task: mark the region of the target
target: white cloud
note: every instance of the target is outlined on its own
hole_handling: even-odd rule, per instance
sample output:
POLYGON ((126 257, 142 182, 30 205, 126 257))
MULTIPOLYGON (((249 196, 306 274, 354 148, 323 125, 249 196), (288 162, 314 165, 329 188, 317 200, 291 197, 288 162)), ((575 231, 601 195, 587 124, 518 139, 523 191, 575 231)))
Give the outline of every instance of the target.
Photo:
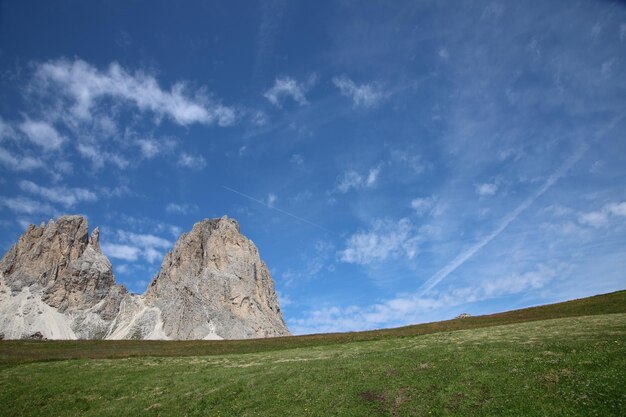
POLYGON ((107 243, 103 243, 101 246, 103 252, 107 257, 126 260, 127 261, 136 261, 141 253, 140 249, 137 247, 121 244, 107 243))
POLYGON ((131 270, 132 269, 131 265, 125 264, 119 264, 114 266, 114 270, 116 274, 128 274, 131 270))
POLYGON ((597 228, 598 227, 604 226, 608 223, 609 213, 606 211, 596 211, 594 212, 580 213, 578 217, 579 223, 597 228))
POLYGON ((96 194, 86 189, 80 188, 52 187, 42 187, 30 181, 23 180, 19 182, 19 186, 21 189, 30 193, 38 195, 52 202, 61 204, 67 208, 75 206, 78 203, 83 201, 92 202, 97 200, 96 194))
POLYGON ((436 286, 459 267, 470 259, 484 247, 497 237, 523 212, 527 209, 541 196, 547 191, 562 177, 566 174, 569 170, 586 152, 590 144, 585 144, 568 158, 550 175, 539 189, 503 218, 497 228, 473 245, 459 253, 456 257, 439 270, 426 281, 421 287, 420 294, 426 293, 436 286))
POLYGON ((173 244, 169 240, 150 234, 139 234, 122 230, 116 232, 116 242, 103 242, 102 249, 107 256, 128 261, 137 261, 140 257, 151 263, 161 259, 163 255, 163 251, 170 248, 173 244))
POLYGON ((290 320, 288 325, 294 334, 349 331, 391 327, 423 322, 428 312, 441 308, 458 306, 512 294, 518 294, 528 291, 538 290, 543 288, 557 277, 557 269, 542 264, 535 270, 517 274, 512 274, 486 279, 474 285, 465 287, 449 289, 442 292, 432 292, 426 295, 415 294, 393 298, 369 306, 327 307, 310 311, 303 317, 290 320))
POLYGON ((290 158, 290 162, 293 164, 298 165, 302 165, 304 161, 304 158, 299 154, 293 154, 290 158))
POLYGON ((136 142, 139 147, 141 152, 144 157, 150 159, 157 155, 162 151, 157 141, 152 139, 141 139, 136 142))
POLYGON ((252 123, 256 126, 260 126, 258 127, 265 126, 268 122, 268 116, 262 111, 257 111, 253 113, 252 118, 252 123))
POLYGON ((113 187, 102 187, 98 189, 98 194, 107 198, 121 197, 133 194, 129 187, 125 185, 117 185, 113 187))
POLYGON ((411 222, 407 219, 402 219, 397 222, 382 220, 375 221, 370 231, 357 233, 349 237, 346 243, 346 248, 339 252, 340 260, 347 263, 365 265, 397 258, 404 256, 410 259, 417 254, 419 238, 411 222))
POLYGON ((379 174, 381 169, 380 166, 370 170, 367 177, 365 181, 365 186, 368 187, 373 187, 376 183, 379 174))
POLYGON ((498 185, 491 183, 485 183, 481 184, 476 185, 476 193, 481 196, 490 196, 495 195, 498 189, 498 185))
POLYGON ((369 108, 377 106, 385 97, 386 95, 375 86, 371 84, 356 85, 352 80, 345 76, 333 77, 333 83, 339 90, 342 95, 351 99, 355 107, 360 107, 369 108))
POLYGON ((317 79, 313 76, 305 83, 301 83, 289 77, 277 78, 273 86, 263 94, 264 97, 277 107, 281 107, 281 100, 286 97, 290 97, 301 106, 308 104, 308 102, 305 96, 306 92, 312 87, 316 80, 317 79))
POLYGON ((544 211, 553 215, 553 216, 560 217, 566 216, 572 213, 573 211, 572 209, 558 204, 548 205, 544 210, 544 211))
POLYGON ((269 193, 267 197, 265 202, 269 207, 273 207, 276 201, 277 201, 277 197, 275 194, 271 193, 269 193))
POLYGON ((613 215, 618 216, 626 216, 626 201, 619 203, 612 203, 607 205, 606 207, 609 212, 613 215))
POLYGON ((290 198, 290 200, 296 203, 298 203, 309 200, 313 195, 312 191, 306 190, 302 190, 294 195, 294 196, 290 198))
POLYGON ((123 231, 118 231, 118 236, 121 241, 130 243, 145 247, 150 247, 164 249, 170 247, 172 243, 168 240, 151 234, 139 234, 131 232, 123 231))
POLYGON ((297 268, 290 268, 281 275, 281 281, 283 281, 285 286, 289 286, 295 281, 301 282, 310 280, 315 278, 323 271, 330 271, 334 270, 334 266, 333 259, 335 251, 335 247, 331 242, 319 240, 312 247, 308 247, 304 252, 299 255, 299 260, 297 268))
POLYGON ((180 227, 173 225, 167 225, 166 227, 168 232, 174 237, 176 238, 180 237, 182 231, 180 227))
MULTIPOLYGON (((31 78, 22 89, 30 106, 23 113, 24 120, 9 123, 0 118, 0 141, 5 137, 30 141, 45 152, 28 158, 18 158, 4 152, 0 157, 0 163, 14 170, 27 170, 36 165, 38 159, 44 159, 47 153, 64 148, 64 144, 71 142, 80 156, 92 162, 93 169, 98 170, 107 165, 123 169, 141 162, 141 158, 127 156, 132 147, 137 147, 142 158, 149 159, 173 150, 177 142, 170 139, 157 139, 133 131, 147 120, 157 124, 164 120, 170 120, 174 123, 185 126, 196 124, 228 126, 233 124, 238 114, 236 109, 222 105, 202 88, 190 89, 182 82, 175 83, 168 88, 161 86, 153 75, 142 71, 132 71, 115 63, 103 68, 97 68, 82 60, 59 59, 36 64, 31 78), (29 116, 29 112, 37 112, 36 116, 29 116)), ((202 159, 188 160, 190 166, 198 166, 202 159)))
POLYGON ((30 214, 47 214, 51 215, 56 214, 56 210, 48 204, 23 197, 18 197, 12 198, 2 197, 0 200, 0 204, 17 213, 30 214))
POLYGON ((13 154, 5 149, 0 148, 0 164, 4 165, 7 168, 14 171, 30 171, 34 169, 43 167, 43 163, 40 159, 29 156, 21 157, 13 154))
POLYGON ((125 169, 129 165, 129 161, 120 155, 115 153, 106 151, 94 145, 78 143, 77 150, 80 155, 90 160, 95 170, 96 169, 100 169, 107 163, 114 165, 121 169, 125 169))
POLYGON ((143 255, 146 260, 150 263, 152 263, 156 261, 160 258, 162 257, 162 253, 156 249, 152 247, 146 247, 143 252, 143 255))
POLYGON ((197 211, 198 210, 198 206, 194 204, 185 204, 169 203, 166 207, 166 211, 167 213, 176 214, 182 214, 184 215, 192 213, 197 211))
POLYGON ((178 165, 184 167, 196 170, 202 170, 206 165, 206 160, 200 155, 193 155, 186 152, 182 152, 180 156, 178 161, 178 165))
POLYGON ((339 179, 336 186, 336 190, 341 193, 346 193, 352 189, 372 188, 376 185, 381 169, 381 165, 373 168, 368 171, 367 175, 363 175, 355 171, 346 171, 339 179))
POLYGON ((5 138, 14 138, 15 136, 15 132, 11 125, 10 125, 4 121, 4 120, 1 116, 0 119, 0 141, 5 138))
POLYGON ((91 120, 92 111, 99 100, 109 97, 135 105, 140 111, 150 111, 159 116, 166 116, 178 124, 186 126, 195 123, 224 126, 233 125, 236 117, 234 109, 212 101, 200 91, 190 96, 184 83, 180 82, 174 84, 169 91, 162 89, 154 77, 141 71, 131 73, 115 62, 111 63, 107 70, 101 71, 82 60, 69 60, 61 59, 40 64, 36 73, 37 87, 62 95, 73 101, 71 109, 73 116, 80 120, 91 120))
POLYGON ((63 174, 69 174, 73 172, 73 165, 71 162, 63 160, 56 160, 54 163, 54 167, 57 172, 63 174))
POLYGON ((416 198, 411 201, 411 208, 419 215, 423 215, 429 212, 433 209, 435 203, 434 198, 430 197, 424 197, 422 198, 416 198))
POLYGON ((66 140, 62 135, 60 135, 54 127, 48 123, 43 121, 36 121, 26 120, 25 122, 21 123, 19 127, 28 140, 42 148, 46 151, 58 150, 66 140))
POLYGON ((147 159, 151 159, 158 155, 166 154, 173 151, 176 146, 176 141, 168 138, 162 138, 158 139, 152 138, 142 138, 136 140, 135 143, 138 147, 143 157, 147 159))
POLYGON ((411 170, 413 174, 420 174, 425 171, 428 165, 423 159, 419 153, 414 150, 408 149, 395 149, 391 151, 391 157, 394 162, 398 162, 407 167, 411 170))
POLYGON ((626 202, 622 202, 618 203, 610 203, 605 205, 601 210, 583 213, 579 213, 578 218, 579 223, 597 228, 608 225, 610 219, 614 216, 619 216, 623 217, 626 216, 626 202))
POLYGON ((340 192, 344 193, 348 192, 351 188, 359 188, 363 186, 365 182, 363 176, 355 171, 346 171, 342 176, 338 183, 337 188, 340 192))
POLYGON ((557 276, 556 270, 540 264, 537 270, 528 272, 521 274, 512 274, 494 279, 483 281, 478 287, 471 290, 472 295, 469 299, 479 300, 486 299, 508 294, 516 294, 523 291, 543 288, 549 282, 557 276))

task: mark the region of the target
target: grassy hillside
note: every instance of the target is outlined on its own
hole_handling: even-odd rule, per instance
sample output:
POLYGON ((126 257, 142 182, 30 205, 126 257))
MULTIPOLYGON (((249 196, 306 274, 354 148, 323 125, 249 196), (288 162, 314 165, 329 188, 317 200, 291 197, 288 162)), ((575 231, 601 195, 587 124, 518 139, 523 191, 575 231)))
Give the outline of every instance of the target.
POLYGON ((549 415, 622 416, 626 407, 626 290, 573 301, 491 315, 375 331, 242 341, 0 341, 0 415, 76 415, 110 416, 131 415, 176 416, 371 416, 498 415, 541 416, 549 415))
POLYGON ((436 415, 487 416, 622 416, 626 406, 626 313, 556 319, 414 336, 251 353, 184 357, 138 357, 122 359, 81 359, 0 366, 0 415, 120 416, 124 415, 179 416, 428 416, 436 415))
POLYGON ((349 343, 391 339, 468 329, 475 329, 500 325, 548 319, 616 313, 626 313, 626 290, 612 293, 554 304, 489 315, 422 324, 390 329, 361 332, 326 334, 279 338, 236 341, 47 341, 0 341, 0 364, 13 364, 37 361, 42 361, 87 358, 123 358, 139 356, 200 356, 249 353, 349 343))

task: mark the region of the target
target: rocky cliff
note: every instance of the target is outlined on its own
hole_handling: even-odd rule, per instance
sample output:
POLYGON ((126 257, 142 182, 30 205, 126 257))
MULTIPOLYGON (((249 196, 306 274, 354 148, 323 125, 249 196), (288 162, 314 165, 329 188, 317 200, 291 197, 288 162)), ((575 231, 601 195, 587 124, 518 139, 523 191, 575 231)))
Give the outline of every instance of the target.
POLYGON ((143 296, 131 294, 124 287, 116 284, 110 262, 100 249, 98 227, 89 238, 87 220, 80 216, 65 216, 37 227, 32 224, 0 261, 0 333, 7 339, 27 338, 37 334, 49 339, 234 339, 288 335, 274 288, 273 281, 254 244, 241 234, 237 222, 226 217, 210 220, 206 219, 196 224, 190 232, 182 235, 165 258, 158 273, 143 296))

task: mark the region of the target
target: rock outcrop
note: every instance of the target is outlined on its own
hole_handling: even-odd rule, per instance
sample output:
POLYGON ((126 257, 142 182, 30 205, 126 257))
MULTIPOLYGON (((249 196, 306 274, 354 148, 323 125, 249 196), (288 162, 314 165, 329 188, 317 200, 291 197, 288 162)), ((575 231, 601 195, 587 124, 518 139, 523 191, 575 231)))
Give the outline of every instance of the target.
POLYGON ((28 338, 37 333, 48 339, 233 339, 289 335, 283 319, 272 279, 254 244, 240 233, 237 221, 227 218, 204 220, 195 224, 191 232, 182 235, 165 258, 158 273, 144 295, 129 294, 125 287, 116 284, 110 262, 100 249, 98 227, 89 238, 87 220, 80 216, 65 216, 38 227, 31 225, 0 262, 0 331, 6 339, 28 338))

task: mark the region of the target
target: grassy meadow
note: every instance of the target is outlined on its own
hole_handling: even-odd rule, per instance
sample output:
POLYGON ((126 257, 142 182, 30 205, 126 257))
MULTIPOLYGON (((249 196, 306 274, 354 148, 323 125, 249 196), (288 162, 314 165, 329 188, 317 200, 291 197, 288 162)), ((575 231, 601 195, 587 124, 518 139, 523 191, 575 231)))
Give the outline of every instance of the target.
POLYGON ((623 416, 626 410, 626 290, 575 301, 493 315, 370 332, 307 336, 247 341, 199 342, 77 341, 73 342, 29 341, 0 341, 0 415, 186 416, 391 416, 476 415, 557 416, 623 416))

